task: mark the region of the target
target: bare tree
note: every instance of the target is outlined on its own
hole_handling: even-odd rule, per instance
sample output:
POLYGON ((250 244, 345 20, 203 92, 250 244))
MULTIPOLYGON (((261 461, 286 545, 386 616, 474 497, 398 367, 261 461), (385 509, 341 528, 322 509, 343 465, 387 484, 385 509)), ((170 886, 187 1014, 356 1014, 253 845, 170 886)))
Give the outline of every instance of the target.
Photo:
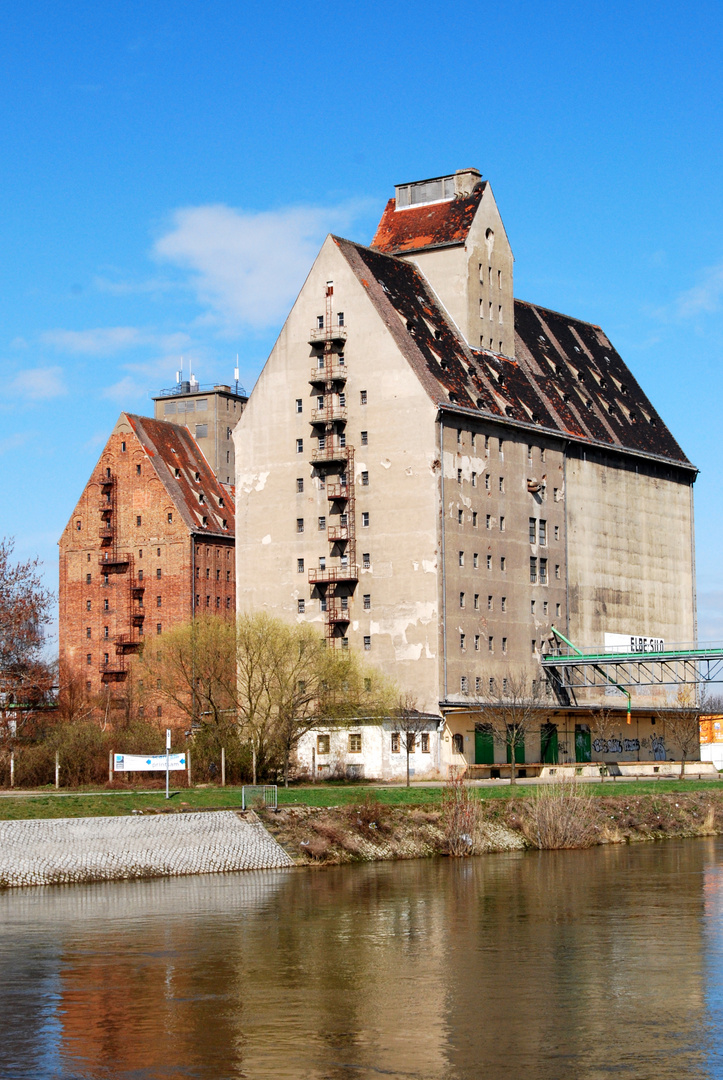
POLYGON ((45 628, 50 621, 50 608, 53 598, 52 593, 44 588, 39 571, 40 561, 36 558, 18 562, 13 561, 14 543, 13 538, 1 538, 0 543, 0 690, 4 696, 5 706, 21 706, 27 709, 47 702, 52 689, 55 671, 54 666, 45 661, 42 654, 45 643, 45 628))
POLYGON ((535 724, 539 724, 543 702, 543 687, 540 679, 531 679, 524 669, 520 671, 509 671, 505 677, 493 681, 489 693, 480 705, 480 719, 491 728, 495 738, 507 746, 511 764, 510 783, 516 784, 516 768, 515 755, 517 750, 524 745, 526 736, 535 724))
POLYGON ((399 727, 400 741, 406 753, 406 786, 410 787, 410 755, 415 749, 418 740, 422 734, 429 731, 429 720, 418 710, 415 696, 408 692, 400 695, 393 720, 399 727))
POLYGON ((696 699, 694 686, 681 685, 678 689, 674 699, 673 710, 658 713, 658 717, 664 722, 666 735, 670 735, 681 751, 681 761, 680 778, 684 778, 686 759, 700 746, 700 708, 696 699))
MULTIPOLYGON (((607 744, 614 734, 619 725, 615 712, 611 709, 603 706, 593 711, 590 718, 590 727, 593 738, 593 748, 596 754, 602 755, 607 752, 607 744), (602 749, 601 744, 605 744, 605 749, 602 749), (598 747, 594 746, 597 741, 598 747)), ((600 771, 601 782, 603 782, 605 773, 602 765, 600 771)))

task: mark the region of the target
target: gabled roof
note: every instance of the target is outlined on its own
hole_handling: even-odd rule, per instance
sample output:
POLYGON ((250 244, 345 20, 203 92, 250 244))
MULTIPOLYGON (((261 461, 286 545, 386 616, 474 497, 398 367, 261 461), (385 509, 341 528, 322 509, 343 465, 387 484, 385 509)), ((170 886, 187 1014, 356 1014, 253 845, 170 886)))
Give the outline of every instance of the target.
POLYGON ((426 248, 464 244, 487 182, 483 181, 476 185, 474 191, 469 195, 441 202, 409 207, 397 210, 394 197, 388 201, 371 245, 375 249, 388 254, 406 253, 426 248))
POLYGON ((199 447, 187 428, 165 421, 124 413, 127 419, 163 485, 189 530, 196 534, 219 535, 231 539, 234 535, 234 510, 233 489, 219 483, 199 447))
POLYGON ((471 349, 441 308, 423 276, 412 263, 336 237, 334 239, 432 400, 441 408, 469 411, 516 426, 538 427, 576 441, 626 450, 693 468, 618 353, 599 327, 520 301, 515 301, 516 358, 505 357, 486 350, 471 349))

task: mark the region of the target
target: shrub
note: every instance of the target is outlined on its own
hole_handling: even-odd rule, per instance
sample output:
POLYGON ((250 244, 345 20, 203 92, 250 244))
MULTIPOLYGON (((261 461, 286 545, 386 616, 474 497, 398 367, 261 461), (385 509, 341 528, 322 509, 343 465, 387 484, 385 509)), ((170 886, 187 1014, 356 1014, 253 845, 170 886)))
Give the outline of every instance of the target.
POLYGON ((479 827, 481 809, 479 799, 475 796, 461 774, 450 771, 450 776, 443 790, 442 797, 442 821, 444 830, 445 848, 448 854, 454 857, 463 857, 474 853, 476 837, 479 827))
POLYGON ((523 803, 521 819, 521 831, 531 845, 539 850, 556 849, 587 848, 597 841, 594 798, 583 791, 573 782, 563 782, 539 787, 535 796, 523 803))

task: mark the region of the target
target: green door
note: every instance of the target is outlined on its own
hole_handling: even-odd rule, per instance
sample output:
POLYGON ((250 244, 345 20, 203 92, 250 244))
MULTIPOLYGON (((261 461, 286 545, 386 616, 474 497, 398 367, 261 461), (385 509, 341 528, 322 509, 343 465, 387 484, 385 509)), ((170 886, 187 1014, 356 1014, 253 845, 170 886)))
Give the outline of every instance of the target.
POLYGON ((477 724, 475 728, 475 764, 494 764, 494 744, 493 731, 490 725, 477 724))
POLYGON ((591 761, 591 734, 587 725, 575 725, 575 750, 576 762, 581 763, 587 763, 591 761))
POLYGON ((558 760, 558 735, 557 726, 551 723, 548 723, 541 726, 541 759, 544 764, 557 764, 558 760))
MULTIPOLYGON (((520 734, 515 744, 515 764, 525 764, 525 755, 524 736, 520 734)), ((511 739, 508 735, 507 746, 507 762, 511 764, 511 739)))

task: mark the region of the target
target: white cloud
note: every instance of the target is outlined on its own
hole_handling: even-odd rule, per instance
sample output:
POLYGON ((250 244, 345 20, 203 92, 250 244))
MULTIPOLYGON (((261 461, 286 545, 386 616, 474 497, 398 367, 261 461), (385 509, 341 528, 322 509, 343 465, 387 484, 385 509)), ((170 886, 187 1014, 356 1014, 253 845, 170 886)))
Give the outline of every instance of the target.
POLYGON ((21 396, 31 400, 46 400, 58 397, 67 393, 67 389, 64 383, 62 370, 59 366, 29 369, 19 372, 10 383, 10 390, 21 396))
POLYGON ((677 298, 674 305, 675 315, 680 319, 688 319, 703 313, 709 313, 718 310, 723 296, 723 262, 715 266, 707 268, 703 273, 699 284, 681 293, 677 298))
POLYGON ((137 281, 112 280, 105 277, 96 277, 93 283, 95 288, 100 292, 116 296, 158 294, 166 293, 176 287, 172 281, 160 278, 137 281))
POLYGON ((136 399, 145 396, 147 392, 147 388, 139 383, 136 379, 131 376, 125 376, 125 377, 108 387, 102 391, 102 396, 123 405, 127 405, 128 401, 136 399))
POLYGON ((301 207, 249 213, 220 204, 181 208, 173 216, 173 227, 154 244, 154 253, 158 259, 190 272, 190 284, 201 304, 209 310, 205 320, 230 330, 244 325, 256 329, 266 328, 285 317, 305 278, 327 232, 348 226, 365 208, 362 203, 332 208, 301 207))
POLYGON ((44 332, 41 336, 41 341, 63 352, 96 356, 113 354, 127 349, 152 346, 176 354, 190 342, 189 336, 183 332, 164 334, 132 327, 124 327, 102 327, 79 331, 59 329, 44 332))
POLYGON ((79 331, 59 329, 44 332, 41 336, 41 341, 65 352, 93 355, 107 355, 140 344, 138 330, 133 327, 102 327, 79 331))

